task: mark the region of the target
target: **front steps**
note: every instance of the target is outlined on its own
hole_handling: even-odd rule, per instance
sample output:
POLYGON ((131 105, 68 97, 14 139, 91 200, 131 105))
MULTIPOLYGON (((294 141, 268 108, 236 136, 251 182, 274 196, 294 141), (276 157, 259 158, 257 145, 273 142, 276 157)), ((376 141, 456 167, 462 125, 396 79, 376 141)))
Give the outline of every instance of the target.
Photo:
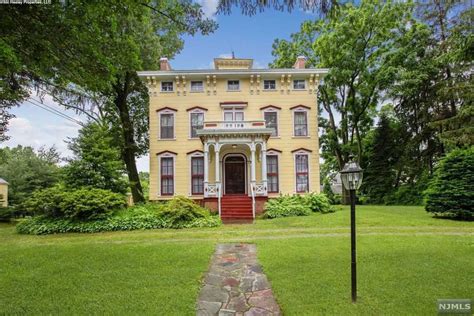
POLYGON ((221 218, 225 223, 232 222, 251 221, 253 220, 252 203, 252 198, 246 195, 226 195, 221 198, 221 218))

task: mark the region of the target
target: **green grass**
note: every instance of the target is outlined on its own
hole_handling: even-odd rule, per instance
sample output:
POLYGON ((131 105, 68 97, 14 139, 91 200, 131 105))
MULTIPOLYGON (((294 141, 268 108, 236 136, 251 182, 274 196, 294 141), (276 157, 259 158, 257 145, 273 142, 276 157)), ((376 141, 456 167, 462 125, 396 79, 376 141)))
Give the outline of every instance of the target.
POLYGON ((198 293, 200 280, 207 267, 216 242, 233 242, 240 241, 257 243, 259 259, 271 281, 277 299, 286 315, 329 315, 340 314, 379 315, 434 314, 437 298, 465 298, 474 293, 472 278, 474 271, 474 223, 431 218, 421 207, 377 206, 358 206, 357 211, 358 238, 359 302, 355 305, 350 303, 350 284, 349 213, 346 206, 331 214, 257 221, 254 225, 227 225, 216 228, 177 230, 155 230, 90 234, 68 234, 41 236, 17 235, 12 225, 0 224, 0 314, 135 314, 194 315, 194 303, 198 293))

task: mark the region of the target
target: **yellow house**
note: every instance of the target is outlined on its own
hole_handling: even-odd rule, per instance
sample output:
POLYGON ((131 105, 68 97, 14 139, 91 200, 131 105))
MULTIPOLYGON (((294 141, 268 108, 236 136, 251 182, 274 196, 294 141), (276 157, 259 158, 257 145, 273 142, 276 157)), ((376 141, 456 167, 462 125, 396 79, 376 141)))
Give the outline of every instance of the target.
POLYGON ((203 205, 218 212, 223 219, 252 218, 261 211, 266 200, 281 194, 303 194, 307 192, 320 192, 317 90, 320 81, 328 69, 305 68, 305 57, 298 57, 292 69, 253 69, 253 59, 219 58, 214 59, 214 70, 172 70, 167 58, 160 59, 160 71, 143 71, 138 73, 148 86, 150 98, 150 200, 165 200, 177 195, 183 195, 199 201, 203 205))
POLYGON ((0 178, 0 206, 7 207, 8 205, 8 181, 7 183, 4 179, 0 178))

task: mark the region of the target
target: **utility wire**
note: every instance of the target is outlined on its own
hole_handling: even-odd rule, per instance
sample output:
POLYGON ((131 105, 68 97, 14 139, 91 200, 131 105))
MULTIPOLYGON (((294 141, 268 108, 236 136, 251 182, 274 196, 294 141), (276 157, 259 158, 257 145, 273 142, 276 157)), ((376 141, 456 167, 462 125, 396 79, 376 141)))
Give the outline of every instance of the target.
POLYGON ((30 101, 34 101, 37 105, 41 107, 45 107, 59 115, 69 120, 71 120, 80 125, 83 126, 83 123, 80 121, 60 111, 49 105, 42 103, 42 102, 31 97, 30 96, 30 101))
POLYGON ((44 106, 44 104, 38 104, 28 100, 25 101, 46 111, 65 119, 84 127, 84 124, 81 122, 65 114, 50 108, 44 106))

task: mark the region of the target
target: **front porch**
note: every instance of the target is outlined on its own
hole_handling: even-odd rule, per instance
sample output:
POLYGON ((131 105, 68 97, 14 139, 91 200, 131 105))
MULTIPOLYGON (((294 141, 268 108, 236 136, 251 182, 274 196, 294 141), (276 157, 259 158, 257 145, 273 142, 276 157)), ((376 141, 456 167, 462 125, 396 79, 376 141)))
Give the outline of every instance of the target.
POLYGON ((242 218, 255 218, 256 212, 263 210, 263 205, 268 196, 267 173, 267 141, 273 130, 265 127, 265 121, 261 120, 254 121, 219 121, 205 122, 204 127, 197 132, 204 146, 204 202, 207 207, 217 210, 221 218, 237 219, 242 218))

